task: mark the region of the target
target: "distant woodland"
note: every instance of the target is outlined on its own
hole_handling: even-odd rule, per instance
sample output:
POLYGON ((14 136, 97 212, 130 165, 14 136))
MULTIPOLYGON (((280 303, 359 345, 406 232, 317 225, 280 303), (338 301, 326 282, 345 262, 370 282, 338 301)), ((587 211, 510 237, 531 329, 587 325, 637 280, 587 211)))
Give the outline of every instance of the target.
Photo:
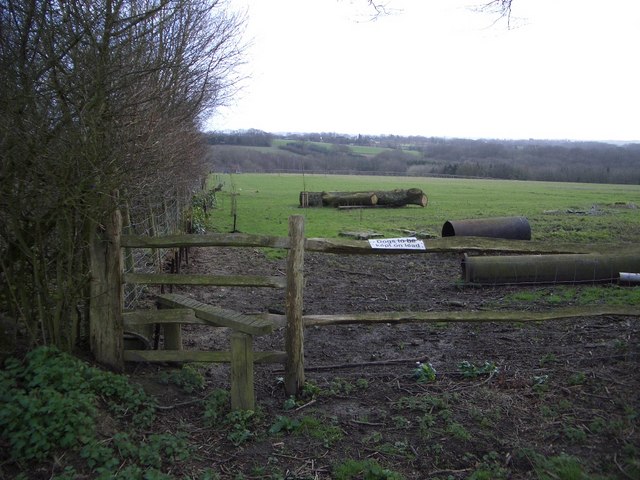
POLYGON ((426 176, 447 176, 594 183, 640 184, 640 143, 615 144, 611 143, 533 140, 478 140, 413 136, 350 136, 331 133, 298 134, 285 136, 270 134, 256 129, 229 133, 211 132, 204 134, 210 147, 209 160, 212 170, 220 172, 288 172, 426 176))

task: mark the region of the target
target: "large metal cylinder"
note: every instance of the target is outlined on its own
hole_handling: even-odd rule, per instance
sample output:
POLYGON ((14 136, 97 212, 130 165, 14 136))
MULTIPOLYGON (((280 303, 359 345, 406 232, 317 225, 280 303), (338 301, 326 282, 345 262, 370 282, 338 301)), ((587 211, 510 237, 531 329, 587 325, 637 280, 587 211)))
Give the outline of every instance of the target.
POLYGON ((495 218, 471 219, 445 222, 442 229, 442 237, 455 236, 472 236, 498 238, 522 240, 531 240, 531 229, 528 220, 524 217, 497 217, 495 218))
POLYGON ((620 272, 640 272, 640 255, 567 254, 543 255, 497 256, 469 256, 465 254, 462 264, 462 276, 465 282, 474 284, 487 285, 559 283, 580 283, 611 282, 618 281, 620 277, 620 272))

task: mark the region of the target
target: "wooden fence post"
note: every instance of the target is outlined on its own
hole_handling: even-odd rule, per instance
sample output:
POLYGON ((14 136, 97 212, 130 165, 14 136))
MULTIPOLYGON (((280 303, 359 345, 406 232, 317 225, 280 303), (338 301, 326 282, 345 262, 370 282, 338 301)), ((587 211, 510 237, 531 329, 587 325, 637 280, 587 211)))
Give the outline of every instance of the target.
POLYGON ((123 260, 120 242, 122 225, 122 218, 119 210, 114 210, 104 226, 104 231, 98 231, 94 228, 90 250, 91 270, 89 323, 90 335, 90 348, 97 361, 117 371, 122 371, 124 367, 123 322, 122 314, 123 300, 123 291, 122 276, 123 260))
POLYGON ((231 406, 232 410, 255 410, 255 404, 254 382, 253 367, 253 336, 242 332, 233 332, 231 339, 231 359, 230 372, 231 376, 230 380, 231 386, 231 406))
POLYGON ((304 370, 303 322, 302 315, 303 310, 304 256, 304 217, 297 215, 289 217, 289 227, 290 247, 287 259, 286 317, 287 321, 285 336, 285 347, 287 355, 285 366, 285 391, 287 395, 298 395, 301 391, 305 381, 304 370))

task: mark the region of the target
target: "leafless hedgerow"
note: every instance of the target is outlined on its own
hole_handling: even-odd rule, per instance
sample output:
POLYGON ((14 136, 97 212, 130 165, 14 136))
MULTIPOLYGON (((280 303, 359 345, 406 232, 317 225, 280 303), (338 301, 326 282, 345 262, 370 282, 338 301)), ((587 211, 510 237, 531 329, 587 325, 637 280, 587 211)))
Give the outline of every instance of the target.
POLYGON ((132 204, 144 202, 148 195, 198 183, 205 172, 199 123, 211 111, 226 102, 235 92, 239 79, 235 68, 243 61, 242 31, 245 17, 230 12, 223 0, 102 0, 98 2, 42 0, 27 2, 4 0, 0 1, 0 193, 0 311, 24 326, 33 340, 71 348, 82 321, 88 275, 87 252, 90 236, 116 201, 113 191, 132 204))

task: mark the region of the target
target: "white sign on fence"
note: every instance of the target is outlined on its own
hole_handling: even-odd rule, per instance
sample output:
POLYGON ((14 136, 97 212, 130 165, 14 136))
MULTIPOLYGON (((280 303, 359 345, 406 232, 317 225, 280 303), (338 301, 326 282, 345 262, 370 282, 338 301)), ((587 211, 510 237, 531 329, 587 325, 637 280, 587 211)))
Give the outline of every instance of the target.
POLYGON ((426 250, 424 242, 413 237, 407 237, 405 238, 397 238, 375 239, 369 239, 370 246, 374 249, 397 249, 420 250, 426 250))

